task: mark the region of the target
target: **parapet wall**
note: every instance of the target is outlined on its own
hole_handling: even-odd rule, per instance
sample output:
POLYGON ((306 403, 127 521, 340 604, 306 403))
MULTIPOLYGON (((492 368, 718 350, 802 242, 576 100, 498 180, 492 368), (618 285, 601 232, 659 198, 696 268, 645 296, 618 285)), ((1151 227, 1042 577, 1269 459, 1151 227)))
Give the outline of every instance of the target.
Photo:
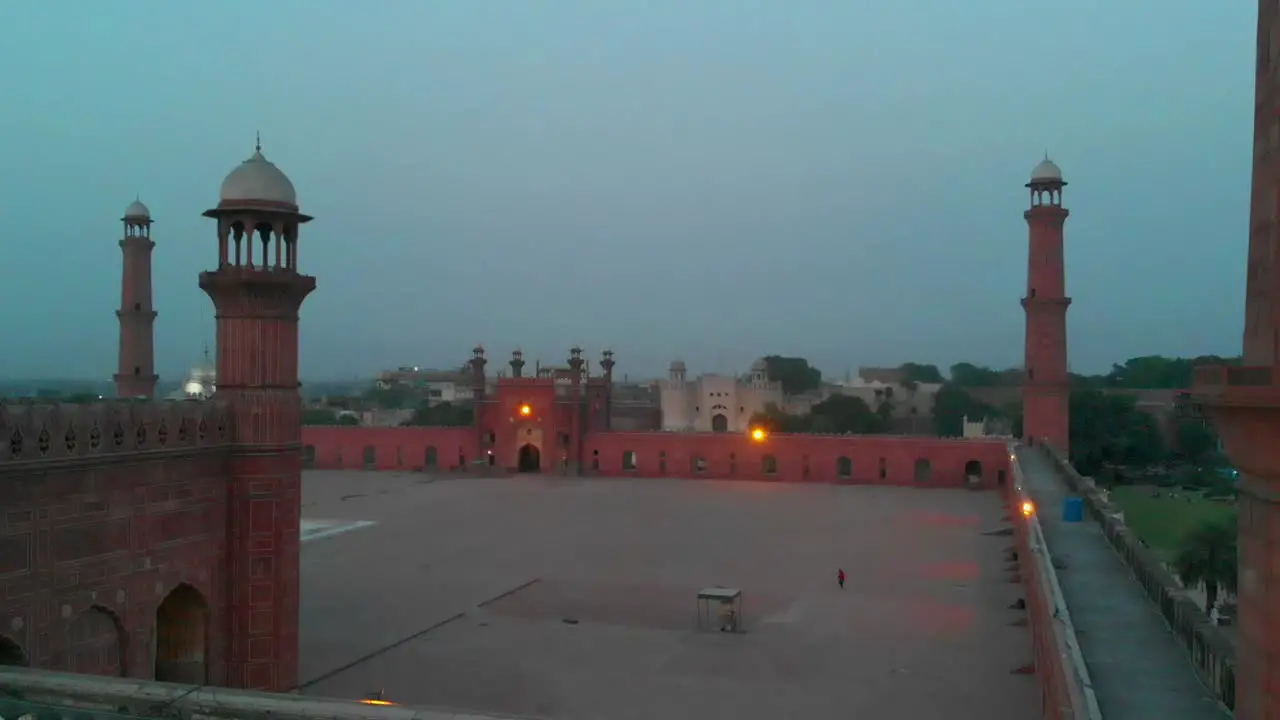
POLYGON ((1018 568, 1025 591, 1029 627, 1032 632, 1035 671, 1042 695, 1042 717, 1048 720, 1100 720, 1101 716, 1086 665, 1077 642, 1076 632, 1054 568, 1053 561, 1029 495, 1025 492, 1021 468, 1016 461, 1012 461, 1014 480, 1009 487, 1008 497, 1018 559, 1018 568), (1024 505, 1034 510, 1029 515, 1022 511, 1024 505))
POLYGON ((1082 497, 1091 515, 1100 524, 1104 535, 1129 568, 1138 582, 1187 650, 1200 678, 1228 708, 1234 709, 1235 691, 1236 646, 1233 639, 1210 621, 1205 612, 1186 595, 1185 591, 1151 549, 1144 545, 1121 519, 1121 510, 1105 498, 1092 479, 1083 477, 1050 446, 1044 445, 1054 467, 1072 492, 1082 497))
POLYGON ((229 426, 231 416, 226 407, 213 401, 173 401, 111 400, 89 404, 0 403, 0 472, 8 471, 12 465, 56 461, 90 460, 118 455, 186 448, 204 448, 225 445, 230 437, 229 426))
MULTIPOLYGON (((87 717, 124 720, 142 718, 205 718, 210 720, 310 720, 316 717, 336 720, 447 720, 460 716, 408 707, 368 705, 353 701, 319 699, 293 694, 278 694, 149 681, 79 675, 0 666, 0 717, 87 717)), ((466 715, 477 720, 484 720, 482 716, 466 715)))

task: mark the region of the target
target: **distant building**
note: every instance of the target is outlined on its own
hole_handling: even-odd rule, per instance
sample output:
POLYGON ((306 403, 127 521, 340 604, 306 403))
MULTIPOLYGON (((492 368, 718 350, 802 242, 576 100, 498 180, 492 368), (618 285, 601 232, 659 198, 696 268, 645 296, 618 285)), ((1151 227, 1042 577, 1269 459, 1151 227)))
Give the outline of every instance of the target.
POLYGON ((382 390, 401 388, 433 405, 447 402, 453 404, 471 401, 473 392, 470 383, 470 376, 464 371, 425 370, 414 367, 401 367, 395 370, 389 370, 379 373, 375 380, 375 385, 382 390))
POLYGON ((785 400, 781 383, 768 380, 768 369, 764 359, 755 362, 747 379, 717 375, 702 375, 691 381, 687 379, 685 363, 678 360, 671 363, 668 380, 660 382, 662 429, 668 431, 707 432, 746 432, 751 417, 771 404, 782 408, 785 400))

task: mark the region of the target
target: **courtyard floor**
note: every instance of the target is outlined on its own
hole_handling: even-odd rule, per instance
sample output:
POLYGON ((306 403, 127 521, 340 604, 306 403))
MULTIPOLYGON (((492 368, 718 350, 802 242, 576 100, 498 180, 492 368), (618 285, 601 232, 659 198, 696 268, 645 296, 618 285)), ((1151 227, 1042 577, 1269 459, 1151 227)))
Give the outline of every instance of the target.
POLYGON ((1012 539, 982 534, 1004 524, 998 494, 962 491, 692 480, 430 478, 422 474, 308 470, 304 475, 300 676, 304 694, 351 698, 381 689, 398 703, 534 717, 599 720, 708 718, 1028 718, 1040 712, 1035 676, 1010 674, 1031 659, 1029 629, 1009 625, 1024 613, 1005 609, 1022 591, 1004 572, 1003 550, 1012 539), (746 634, 697 633, 697 590, 718 585, 742 589, 746 634), (849 575, 846 590, 834 583, 839 566, 849 575))

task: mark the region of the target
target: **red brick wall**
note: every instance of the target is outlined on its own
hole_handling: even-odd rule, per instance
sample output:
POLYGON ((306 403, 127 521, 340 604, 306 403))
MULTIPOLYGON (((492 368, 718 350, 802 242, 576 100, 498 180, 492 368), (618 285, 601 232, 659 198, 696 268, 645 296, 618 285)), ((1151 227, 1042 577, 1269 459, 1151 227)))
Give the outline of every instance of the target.
POLYGON ((0 616, 5 623, 0 632, 22 646, 31 667, 150 678, 153 670, 152 646, 157 607, 180 582, 190 584, 203 595, 210 608, 209 681, 222 684, 222 610, 226 517, 227 452, 219 447, 179 451, 117 454, 105 457, 43 462, 0 463, 0 616))
MULTIPOLYGON (((1004 440, 955 440, 912 436, 856 436, 772 435, 760 444, 741 434, 635 432, 599 432, 587 434, 583 441, 583 473, 607 476, 694 477, 963 487, 968 463, 980 463, 982 487, 996 487, 1009 471, 1007 446, 1004 440), (635 453, 635 470, 623 469, 623 453, 635 453), (851 473, 845 478, 838 472, 841 457, 850 459, 851 473), (765 455, 773 456, 776 472, 766 472, 765 455), (694 470, 695 457, 703 459, 705 468, 701 473, 694 470)), ((428 447, 436 448, 438 469, 456 469, 460 452, 470 461, 477 457, 478 435, 473 428, 397 427, 391 428, 304 427, 303 445, 314 449, 314 468, 365 468, 366 448, 372 448, 375 470, 422 470, 428 447)))

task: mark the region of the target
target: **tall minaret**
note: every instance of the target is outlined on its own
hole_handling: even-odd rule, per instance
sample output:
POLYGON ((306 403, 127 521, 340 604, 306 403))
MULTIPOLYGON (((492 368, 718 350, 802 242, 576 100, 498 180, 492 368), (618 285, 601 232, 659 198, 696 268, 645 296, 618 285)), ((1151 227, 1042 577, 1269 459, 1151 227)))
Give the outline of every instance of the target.
POLYGON ((1066 316, 1071 300, 1065 293, 1065 280, 1063 231, 1068 212, 1062 205, 1062 191, 1066 184, 1058 167, 1047 157, 1035 167, 1029 183, 1031 206, 1024 214, 1029 230, 1029 252, 1026 296, 1021 300, 1026 314, 1023 401, 1023 437, 1031 443, 1048 442, 1065 455, 1069 450, 1069 378, 1067 356, 1066 316))
POLYGON ((203 213, 217 222, 217 269, 200 273, 199 284, 215 304, 217 397, 232 413, 227 508, 225 597, 211 600, 225 603, 225 682, 232 687, 277 691, 293 690, 298 682, 298 653, 301 436, 298 361, 300 305, 316 286, 316 278, 299 273, 299 228, 313 218, 300 213, 294 186, 281 170, 262 156, 260 144, 252 155, 223 179, 218 206, 203 213))
POLYGON ((148 208, 136 199, 126 209, 122 221, 124 225, 124 236, 119 243, 122 250, 123 261, 120 309, 116 312, 119 322, 118 370, 114 377, 118 398, 153 397, 158 377, 154 367, 153 328, 157 314, 152 305, 151 257, 154 244, 151 238, 152 221, 148 208))

